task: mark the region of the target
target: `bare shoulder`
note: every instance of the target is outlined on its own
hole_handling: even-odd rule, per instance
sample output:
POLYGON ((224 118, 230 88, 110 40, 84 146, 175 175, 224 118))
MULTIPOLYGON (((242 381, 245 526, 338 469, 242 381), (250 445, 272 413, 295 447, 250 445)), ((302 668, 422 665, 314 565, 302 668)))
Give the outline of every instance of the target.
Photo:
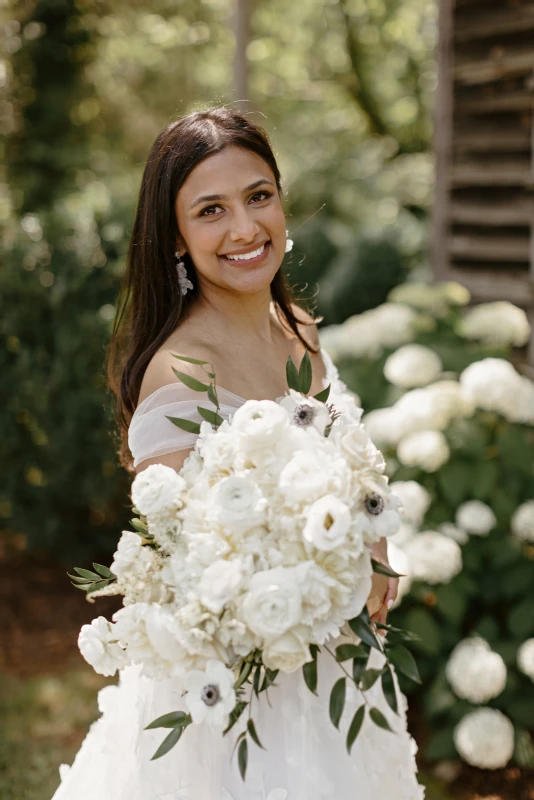
POLYGON ((298 328, 303 338, 315 347, 320 347, 317 324, 323 319, 320 316, 316 318, 314 317, 307 311, 295 303, 291 303, 291 309, 296 318, 299 322, 298 328))
POLYGON ((187 362, 177 358, 176 355, 213 362, 214 353, 211 347, 204 341, 191 337, 186 337, 173 343, 167 342, 154 354, 147 367, 143 378, 138 399, 138 403, 163 386, 176 383, 178 379, 173 370, 177 370, 204 382, 206 378, 206 374, 201 365, 187 362))

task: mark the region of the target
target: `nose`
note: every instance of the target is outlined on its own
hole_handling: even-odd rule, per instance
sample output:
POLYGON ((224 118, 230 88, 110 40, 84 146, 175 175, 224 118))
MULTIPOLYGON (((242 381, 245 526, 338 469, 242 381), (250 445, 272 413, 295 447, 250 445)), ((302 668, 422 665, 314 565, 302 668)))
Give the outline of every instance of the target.
POLYGON ((233 242, 242 241, 246 243, 253 242, 261 228, 253 217, 253 211, 250 207, 240 206, 235 212, 232 217, 230 237, 233 242))

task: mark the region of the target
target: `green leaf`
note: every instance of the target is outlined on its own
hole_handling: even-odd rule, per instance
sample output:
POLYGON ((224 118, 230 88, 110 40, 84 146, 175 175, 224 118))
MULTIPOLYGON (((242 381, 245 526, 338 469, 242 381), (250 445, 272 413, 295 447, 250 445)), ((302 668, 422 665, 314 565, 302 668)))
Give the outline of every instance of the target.
POLYGON ((229 722, 226 728, 223 732, 223 736, 230 731, 232 727, 236 724, 246 707, 247 707, 248 703, 244 701, 238 701, 230 713, 229 718, 229 722))
POLYGON ((326 388, 315 395, 314 394, 314 398, 320 402, 326 403, 328 399, 330 392, 331 388, 331 384, 329 384, 326 388))
POLYGON ((368 654, 368 650, 362 645, 345 644, 337 646, 336 650, 336 659, 339 663, 353 658, 360 659, 364 658, 367 662, 368 654))
POLYGON ((67 572, 68 577, 72 579, 71 580, 76 582, 76 584, 90 584, 94 581, 91 579, 84 578, 77 576, 72 575, 68 573, 67 572))
POLYGON ((360 679, 360 688, 365 691, 372 687, 378 678, 382 673, 382 669, 373 669, 371 668, 364 671, 360 679))
POLYGON ((234 686, 235 690, 239 689, 245 682, 249 676, 252 670, 253 666, 253 661, 246 661, 243 665, 237 680, 234 686))
POLYGON ((349 619, 349 624, 354 633, 366 644, 379 650, 381 650, 376 637, 367 621, 361 615, 350 620, 349 619))
POLYGON ((210 384, 207 391, 208 397, 211 402, 218 408, 219 406, 218 395, 217 397, 216 387, 212 384, 210 384))
POLYGON ((309 352, 306 350, 301 362, 299 370, 299 377, 300 391, 307 396, 310 390, 312 381, 312 367, 309 352))
POLYGON ((244 782, 246 774, 248 759, 248 745, 245 737, 241 742, 239 746, 238 753, 238 763, 240 774, 244 782))
POLYGON ((358 735, 364 720, 365 712, 365 706, 363 703, 355 713, 348 731, 346 743, 347 749, 350 755, 350 753, 352 746, 358 735))
POLYGON ((97 572, 103 577, 111 580, 116 578, 113 572, 107 567, 103 565, 93 562, 92 565, 97 572))
POLYGON ((187 357, 179 355, 173 353, 172 355, 176 358, 185 362, 198 365, 204 365, 210 363, 210 362, 203 360, 199 360, 191 357, 187 357))
POLYGON ((370 652, 370 649, 365 656, 358 658, 354 658, 353 663, 353 679, 356 684, 358 684, 366 668, 370 652))
POLYGON ((138 533, 145 534, 148 530, 147 524, 136 518, 130 519, 130 524, 135 528, 138 533))
POLYGON ((333 686, 330 696, 329 710, 330 718, 334 726, 338 728, 344 708, 346 693, 346 678, 344 677, 339 679, 333 686))
POLYGON ((256 695, 257 696, 259 695, 259 691, 262 665, 261 664, 256 667, 256 670, 254 674, 253 683, 253 688, 256 695))
POLYGON ((294 390, 300 393, 300 383, 299 374, 294 363, 289 355, 286 365, 286 377, 289 388, 294 390))
POLYGON ((379 709, 375 707, 370 709, 370 716, 373 722, 378 726, 388 731, 393 732, 387 720, 379 709))
POLYGON ((75 567, 74 570, 76 572, 82 577, 88 579, 92 581, 96 580, 100 580, 102 578, 98 574, 85 569, 75 567))
POLYGON ((110 582, 106 579, 102 579, 94 583, 87 587, 87 593, 89 594, 99 590, 100 589, 105 588, 109 583, 110 582))
POLYGON ((411 631, 402 629, 386 624, 376 622, 375 624, 378 629, 382 629, 387 631, 396 637, 400 640, 411 641, 420 641, 420 637, 416 634, 411 631))
POLYGON ((176 727, 168 734, 151 759, 152 761, 161 757, 170 751, 178 742, 184 730, 184 727, 176 727))
POLYGON ((219 426, 223 423, 223 418, 217 413, 208 409, 205 409, 201 407, 197 407, 197 410, 202 417, 207 421, 213 425, 219 426))
POLYGON ((200 433, 200 424, 196 422, 180 418, 173 417, 165 415, 170 421, 178 427, 188 432, 198 434, 200 433))
POLYGON ((261 743, 257 734, 255 726, 253 720, 249 719, 247 723, 247 728, 250 735, 253 740, 261 749, 265 749, 261 743))
POLYGON ((387 566, 380 562, 374 559, 371 559, 372 566, 375 573, 383 575, 390 577, 397 578, 401 577, 402 575, 395 572, 391 567, 387 566))
POLYGON ((415 660, 411 652, 401 645, 393 648, 387 648, 387 654, 389 659, 399 671, 416 683, 422 683, 415 660))
POLYGON ((265 674, 264 679, 260 688, 260 693, 264 691, 269 688, 269 686, 273 684, 280 670, 271 670, 265 667, 265 674))
POLYGON ((306 684, 309 689, 312 693, 316 694, 318 676, 317 675, 317 662, 314 658, 314 660, 303 665, 303 676, 306 684))
POLYGON ((189 388, 195 391, 204 392, 208 390, 208 385, 194 378, 187 374, 172 368, 173 371, 176 377, 189 388))
POLYGON ((383 692, 386 700, 391 709, 396 713, 398 713, 398 704, 395 686, 392 672, 389 666, 383 671, 381 681, 383 692))
POLYGON ((191 719, 190 715, 183 711, 176 711, 174 712, 170 712, 157 718, 144 728, 146 730, 160 728, 171 728, 180 727, 191 723, 191 719))

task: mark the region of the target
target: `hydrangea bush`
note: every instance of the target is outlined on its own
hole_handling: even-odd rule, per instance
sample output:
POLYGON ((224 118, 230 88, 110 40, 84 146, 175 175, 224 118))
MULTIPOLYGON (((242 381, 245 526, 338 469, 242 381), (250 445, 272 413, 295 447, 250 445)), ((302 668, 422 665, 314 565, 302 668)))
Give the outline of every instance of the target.
POLYGON ((418 699, 431 732, 423 752, 430 761, 459 757, 480 769, 498 769, 513 761, 521 766, 534 766, 534 432, 534 383, 513 365, 522 359, 512 348, 526 345, 531 331, 524 311, 507 302, 487 303, 468 309, 469 293, 456 283, 429 285, 408 283, 396 288, 382 306, 321 331, 322 344, 337 361, 343 378, 361 396, 368 432, 386 456, 392 489, 404 505, 404 523, 389 545, 392 567, 404 575, 392 621, 420 635, 418 661, 424 682, 418 699))

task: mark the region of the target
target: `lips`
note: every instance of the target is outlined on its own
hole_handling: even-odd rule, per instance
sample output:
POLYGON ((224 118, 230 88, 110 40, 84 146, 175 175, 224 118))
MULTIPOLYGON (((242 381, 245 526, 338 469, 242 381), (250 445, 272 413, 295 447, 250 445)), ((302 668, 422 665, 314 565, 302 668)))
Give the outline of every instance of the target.
MULTIPOLYGON (((271 240, 265 242, 263 251, 258 255, 253 258, 243 259, 244 258, 236 259, 232 259, 225 255, 218 256, 226 262, 234 266, 254 265, 266 258, 270 250, 271 240)), ((248 252, 252 252, 257 248, 253 248, 248 252)), ((244 253, 238 255, 246 255, 244 253)))

